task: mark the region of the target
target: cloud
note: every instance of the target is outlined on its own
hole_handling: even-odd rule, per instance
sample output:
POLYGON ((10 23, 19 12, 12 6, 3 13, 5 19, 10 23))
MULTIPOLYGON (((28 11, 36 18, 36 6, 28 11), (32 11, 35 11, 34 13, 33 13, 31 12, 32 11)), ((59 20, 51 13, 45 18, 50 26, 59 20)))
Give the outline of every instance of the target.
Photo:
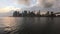
POLYGON ((21 5, 23 5, 27 7, 27 8, 35 6, 37 4, 36 1, 38 0, 18 0, 18 4, 21 5))
POLYGON ((19 5, 23 5, 26 6, 25 9, 27 7, 32 9, 33 11, 32 7, 35 9, 34 7, 36 7, 36 9, 44 10, 48 10, 51 11, 49 10, 54 11, 60 11, 59 8, 60 10, 60 0, 17 0, 17 2, 19 5), (33 2, 34 1, 36 2, 33 2))
POLYGON ((30 0, 18 0, 18 4, 27 5, 31 4, 30 3, 30 0))
POLYGON ((37 6, 41 7, 40 8, 40 11, 43 7, 43 10, 55 11, 56 12, 60 11, 59 8, 60 10, 60 0, 37 0, 37 6))
POLYGON ((17 8, 13 6, 6 6, 8 7, 0 8, 0 13, 3 13, 8 12, 12 10, 22 10, 19 8, 17 8))

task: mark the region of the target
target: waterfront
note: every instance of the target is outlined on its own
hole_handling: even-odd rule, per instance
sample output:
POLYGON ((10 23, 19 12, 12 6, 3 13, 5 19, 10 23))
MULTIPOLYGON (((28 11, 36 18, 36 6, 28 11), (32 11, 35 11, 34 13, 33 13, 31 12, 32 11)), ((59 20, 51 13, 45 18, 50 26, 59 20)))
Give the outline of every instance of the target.
POLYGON ((60 17, 0 17, 0 34, 60 34, 60 17))

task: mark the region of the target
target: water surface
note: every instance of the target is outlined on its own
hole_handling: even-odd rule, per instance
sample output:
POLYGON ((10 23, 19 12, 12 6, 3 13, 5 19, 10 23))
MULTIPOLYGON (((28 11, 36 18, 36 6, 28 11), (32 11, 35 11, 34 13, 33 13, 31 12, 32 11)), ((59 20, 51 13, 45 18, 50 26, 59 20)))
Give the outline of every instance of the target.
POLYGON ((60 34, 60 17, 0 17, 0 34, 60 34))

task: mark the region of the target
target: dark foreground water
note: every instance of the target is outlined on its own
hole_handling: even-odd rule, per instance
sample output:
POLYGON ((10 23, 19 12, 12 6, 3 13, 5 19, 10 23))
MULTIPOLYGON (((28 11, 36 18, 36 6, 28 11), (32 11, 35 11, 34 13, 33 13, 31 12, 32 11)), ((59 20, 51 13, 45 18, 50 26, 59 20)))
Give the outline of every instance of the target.
POLYGON ((51 17, 0 17, 0 34, 60 34, 60 17, 53 17, 55 18, 51 17))

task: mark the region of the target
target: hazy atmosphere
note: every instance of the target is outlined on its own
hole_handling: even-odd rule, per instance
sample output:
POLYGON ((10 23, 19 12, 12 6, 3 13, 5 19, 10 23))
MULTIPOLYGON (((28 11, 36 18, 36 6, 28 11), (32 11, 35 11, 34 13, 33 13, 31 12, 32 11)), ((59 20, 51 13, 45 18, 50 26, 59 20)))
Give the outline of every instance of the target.
POLYGON ((12 15, 10 14, 14 11, 12 10, 19 10, 19 11, 28 9, 29 10, 42 10, 40 11, 45 10, 46 11, 47 10, 51 11, 58 12, 60 11, 60 0, 0 0, 0 16, 5 16, 12 15))

